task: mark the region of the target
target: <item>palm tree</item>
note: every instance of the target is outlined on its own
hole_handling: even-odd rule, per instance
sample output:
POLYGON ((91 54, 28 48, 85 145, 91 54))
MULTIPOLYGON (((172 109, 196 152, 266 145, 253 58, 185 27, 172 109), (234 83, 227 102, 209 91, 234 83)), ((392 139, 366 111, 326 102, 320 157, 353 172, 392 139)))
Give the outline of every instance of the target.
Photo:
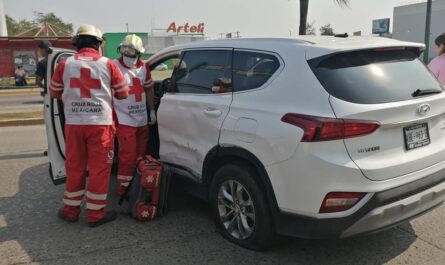
MULTIPOLYGON (((300 0, 300 19, 299 34, 302 35, 306 35, 306 30, 307 18, 308 12, 309 0, 300 0)), ((349 4, 349 0, 334 0, 335 2, 341 6, 346 6, 349 4)))

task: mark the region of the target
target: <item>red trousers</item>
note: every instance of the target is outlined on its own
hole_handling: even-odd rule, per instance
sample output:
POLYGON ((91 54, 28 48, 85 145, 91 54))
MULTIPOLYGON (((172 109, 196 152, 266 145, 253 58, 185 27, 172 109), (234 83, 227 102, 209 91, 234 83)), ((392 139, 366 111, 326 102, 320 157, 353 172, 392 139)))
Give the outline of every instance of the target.
POLYGON ((114 153, 114 134, 115 130, 113 126, 101 125, 65 125, 66 159, 65 163, 67 178, 66 185, 66 189, 63 200, 64 205, 63 209, 65 214, 71 219, 75 219, 79 216, 81 203, 87 186, 86 193, 86 205, 88 222, 95 222, 105 217, 106 213, 107 196, 114 153), (88 168, 88 185, 86 185, 86 172, 88 168))
POLYGON ((136 165, 136 161, 139 156, 145 155, 148 142, 148 126, 137 127, 133 127, 122 125, 117 125, 117 136, 119 143, 119 155, 118 178, 119 187, 118 190, 118 194, 121 195, 124 193, 130 182, 134 174, 135 169, 136 165))

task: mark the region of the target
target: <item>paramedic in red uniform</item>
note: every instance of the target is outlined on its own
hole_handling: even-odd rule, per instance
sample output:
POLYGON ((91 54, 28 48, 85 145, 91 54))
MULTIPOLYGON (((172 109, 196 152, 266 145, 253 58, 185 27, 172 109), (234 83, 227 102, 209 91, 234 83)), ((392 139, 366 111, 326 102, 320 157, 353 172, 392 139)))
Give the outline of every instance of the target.
POLYGON ((116 219, 116 212, 106 212, 107 196, 114 153, 114 144, 115 128, 113 122, 112 106, 113 98, 124 99, 128 96, 128 85, 115 63, 99 54, 99 50, 103 41, 102 32, 92 25, 81 25, 73 39, 73 43, 77 49, 77 53, 73 56, 58 64, 50 84, 50 92, 52 97, 62 99, 64 106, 66 122, 65 128, 66 158, 65 165, 67 177, 66 184, 66 190, 63 197, 63 207, 59 211, 58 216, 65 221, 73 222, 78 220, 82 198, 86 195, 87 222, 90 227, 95 227, 116 219), (88 169, 88 185, 86 185, 86 175, 88 169))
POLYGON ((137 157, 145 154, 146 149, 148 142, 148 135, 149 129, 147 124, 153 125, 156 121, 153 88, 153 83, 148 65, 145 65, 140 59, 140 55, 145 51, 141 38, 134 34, 130 34, 125 37, 118 48, 118 50, 122 56, 115 61, 129 85, 130 89, 128 98, 120 101, 115 102, 114 107, 118 121, 117 134, 119 145, 118 184, 119 182, 118 195, 124 194, 134 174, 137 157), (148 124, 148 112, 150 113, 150 121, 148 124), (149 110, 147 111, 147 103, 149 110))

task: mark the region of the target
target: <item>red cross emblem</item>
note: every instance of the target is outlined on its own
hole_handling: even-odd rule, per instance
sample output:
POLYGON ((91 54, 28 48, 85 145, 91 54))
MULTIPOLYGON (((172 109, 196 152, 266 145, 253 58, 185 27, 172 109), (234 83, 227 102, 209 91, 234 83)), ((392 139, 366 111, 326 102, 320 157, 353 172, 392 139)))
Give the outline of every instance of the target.
POLYGON ((95 79, 91 78, 91 69, 87 68, 81 68, 80 71, 80 78, 71 78, 70 81, 70 88, 75 88, 73 89, 79 88, 80 90, 80 97, 83 98, 91 98, 91 89, 101 89, 101 83, 100 79, 95 79))
POLYGON ((143 89, 142 84, 139 78, 132 78, 132 86, 130 86, 130 90, 129 95, 134 94, 136 102, 141 102, 142 100, 142 95, 143 89))

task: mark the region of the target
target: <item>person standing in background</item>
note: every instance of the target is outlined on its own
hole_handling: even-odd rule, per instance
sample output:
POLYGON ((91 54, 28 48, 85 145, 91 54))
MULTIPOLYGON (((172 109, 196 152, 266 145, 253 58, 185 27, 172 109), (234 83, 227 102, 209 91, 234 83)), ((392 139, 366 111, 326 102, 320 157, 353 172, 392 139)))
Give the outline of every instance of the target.
POLYGON ((44 57, 43 59, 39 61, 36 68, 36 73, 35 71, 36 78, 35 82, 37 86, 41 88, 41 95, 43 96, 47 91, 47 82, 46 82, 48 55, 50 54, 52 45, 48 40, 43 40, 39 42, 38 47, 38 54, 40 57, 44 57))
POLYGON ((27 75, 26 71, 23 69, 21 65, 18 65, 16 70, 15 71, 14 76, 15 74, 15 82, 16 86, 26 86, 27 84, 27 83, 26 79, 27 75))
POLYGON ((431 61, 428 65, 428 67, 430 70, 436 77, 440 82, 443 85, 445 85, 445 33, 440 34, 435 40, 435 45, 436 45, 435 49, 438 56, 431 61))

